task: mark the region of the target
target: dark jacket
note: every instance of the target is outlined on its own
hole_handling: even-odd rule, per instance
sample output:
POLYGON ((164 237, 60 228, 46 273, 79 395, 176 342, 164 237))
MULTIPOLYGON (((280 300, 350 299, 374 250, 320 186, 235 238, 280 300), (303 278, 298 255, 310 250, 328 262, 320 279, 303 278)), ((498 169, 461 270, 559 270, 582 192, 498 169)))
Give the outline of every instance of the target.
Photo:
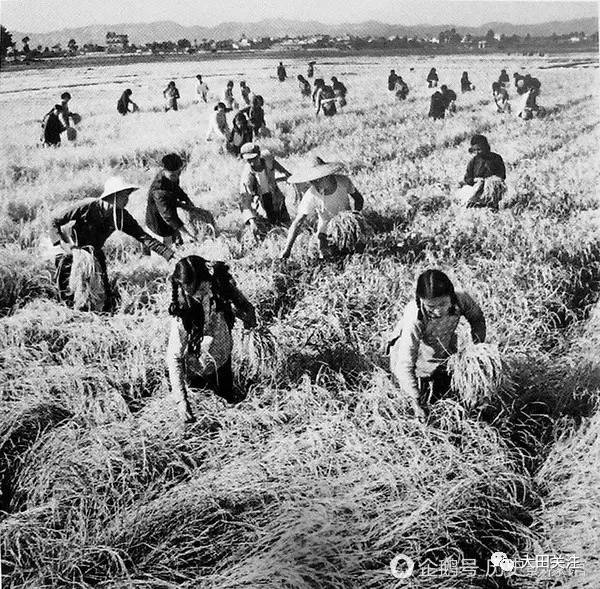
POLYGON ((388 77, 388 90, 393 91, 395 88, 396 81, 398 77, 397 74, 390 74, 388 77))
POLYGON ((145 220, 147 225, 153 232, 162 237, 171 236, 184 225, 177 213, 177 207, 190 207, 194 206, 192 202, 187 195, 181 188, 178 183, 173 182, 164 177, 161 170, 155 177, 149 189, 147 200, 147 204, 145 220))
POLYGON ((72 224, 71 233, 74 241, 79 247, 92 246, 100 251, 106 240, 117 228, 139 241, 160 255, 168 259, 173 256, 169 249, 146 233, 126 209, 117 210, 112 206, 97 198, 88 198, 68 207, 52 218, 50 232, 51 239, 55 246, 61 242, 61 227, 68 224, 72 224), (117 226, 115 228, 115 216, 117 226))
POLYGON ((129 112, 128 106, 130 102, 130 100, 129 95, 126 93, 128 92, 123 92, 123 93, 119 99, 117 105, 117 110, 120 114, 125 115, 129 112))
POLYGON ((445 102, 447 108, 451 102, 457 100, 457 96, 455 92, 448 88, 446 90, 442 90, 442 94, 444 98, 445 102))
POLYGON ((431 97, 430 108, 428 116, 437 119, 441 119, 445 118, 446 101, 443 94, 437 90, 431 97))
POLYGON ((503 160, 500 155, 493 152, 483 154, 479 154, 472 158, 468 165, 464 179, 465 183, 472 186, 474 183, 474 178, 486 178, 493 175, 498 176, 503 179, 506 179, 506 172, 503 160))
POLYGON ((48 145, 58 145, 61 141, 60 135, 65 129, 58 115, 53 112, 51 112, 46 116, 43 130, 44 138, 44 143, 48 145))

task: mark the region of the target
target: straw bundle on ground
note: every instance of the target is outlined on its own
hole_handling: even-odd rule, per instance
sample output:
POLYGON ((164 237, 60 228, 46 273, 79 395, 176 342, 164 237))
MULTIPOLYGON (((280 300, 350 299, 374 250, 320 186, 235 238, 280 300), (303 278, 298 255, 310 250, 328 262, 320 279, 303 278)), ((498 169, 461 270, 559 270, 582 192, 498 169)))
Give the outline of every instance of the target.
POLYGON ((327 231, 329 244, 341 253, 345 254, 363 250, 370 238, 372 233, 372 229, 361 214, 351 211, 347 211, 338 214, 329 222, 327 231))
POLYGON ((196 239, 200 241, 208 237, 216 237, 217 232, 216 227, 216 222, 213 215, 210 211, 197 207, 189 209, 185 209, 181 211, 181 216, 184 224, 196 239))
POLYGON ((271 380, 281 360, 281 356, 279 346, 269 328, 265 326, 260 326, 250 331, 244 330, 239 341, 237 348, 238 362, 238 373, 243 380, 254 382, 261 380, 271 380))
POLYGON ((510 385, 510 381, 505 363, 497 346, 493 344, 469 344, 448 359, 448 368, 452 378, 452 388, 457 391, 460 399, 468 405, 474 406, 490 400, 502 389, 510 385))
POLYGON ((246 225, 244 229, 240 240, 242 245, 243 251, 246 251, 254 248, 261 241, 265 239, 272 227, 268 220, 261 217, 255 217, 256 231, 249 225, 246 225))
POLYGON ((78 310, 98 311, 102 309, 105 301, 106 295, 102 279, 102 271, 99 263, 96 257, 88 250, 84 248, 73 248, 72 252, 73 256, 72 266, 69 281, 69 288, 70 292, 73 296, 73 307, 78 310))

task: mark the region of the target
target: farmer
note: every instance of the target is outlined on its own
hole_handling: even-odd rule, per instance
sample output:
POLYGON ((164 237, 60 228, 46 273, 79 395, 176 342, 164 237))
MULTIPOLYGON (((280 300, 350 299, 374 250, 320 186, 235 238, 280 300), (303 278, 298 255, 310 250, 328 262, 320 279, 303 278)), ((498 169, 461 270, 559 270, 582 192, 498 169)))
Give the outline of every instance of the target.
POLYGON ((293 184, 310 183, 310 186, 301 199, 296 216, 289 229, 285 247, 280 256, 283 260, 289 257, 291 250, 304 221, 316 214, 318 218, 317 231, 319 246, 320 257, 324 258, 329 248, 327 237, 327 228, 329 221, 342 211, 361 211, 364 203, 363 197, 347 176, 338 173, 342 166, 337 163, 326 163, 319 157, 315 157, 309 166, 293 175, 287 181, 293 184))
POLYGON ((62 110, 62 105, 56 104, 45 116, 42 122, 42 127, 43 131, 42 140, 43 144, 47 146, 59 146, 61 142, 61 138, 60 136, 65 130, 65 128, 61 121, 60 117, 62 110))
POLYGON ((209 88, 205 81, 203 80, 202 75, 197 75, 196 78, 197 79, 196 86, 196 93, 198 97, 198 101, 202 100, 205 103, 207 103, 207 100, 209 88))
POLYGON ((511 106, 509 100, 509 96, 507 91, 504 85, 499 82, 494 82, 492 85, 493 96, 496 108, 496 113, 511 113, 511 106))
POLYGON ((461 79, 461 92, 463 93, 474 90, 474 87, 470 81, 468 77, 468 73, 467 71, 463 71, 461 79))
POLYGON ((226 112, 230 111, 223 102, 219 102, 214 108, 214 112, 210 118, 209 125, 206 136, 206 141, 211 141, 213 134, 220 138, 227 139, 231 131, 228 125, 227 120, 226 112))
POLYGON ((337 103, 340 108, 344 107, 347 103, 346 98, 347 93, 347 89, 343 83, 339 81, 337 77, 333 76, 331 79, 332 83, 332 87, 337 103))
POLYGON ((72 97, 69 92, 65 92, 61 94, 61 110, 60 117, 65 128, 69 128, 71 126, 71 122, 72 116, 68 104, 72 97))
POLYGON ((248 224, 255 235, 259 229, 256 223, 257 216, 265 219, 274 225, 289 224, 290 220, 285 201, 285 197, 279 188, 275 176, 275 172, 280 172, 286 180, 291 176, 290 172, 277 161, 268 150, 261 150, 257 144, 249 143, 242 146, 241 156, 246 162, 240 179, 240 193, 241 197, 240 206, 244 222, 248 224))
POLYGON ((251 91, 249 87, 243 79, 241 82, 240 80, 240 91, 242 99, 242 100, 247 106, 251 106, 251 101, 250 97, 251 95, 251 91))
POLYGON ((316 78, 313 85, 312 100, 313 103, 316 107, 316 101, 317 95, 322 87, 326 84, 325 83, 324 79, 320 78, 316 78))
POLYGON ((284 82, 287 77, 287 74, 284 66, 282 62, 280 62, 278 67, 277 68, 277 76, 280 82, 284 82))
POLYGON ((473 187, 472 192, 465 191, 465 195, 470 195, 465 205, 469 208, 476 207, 488 207, 497 210, 499 202, 506 191, 506 174, 505 165, 502 158, 499 154, 492 152, 486 137, 482 135, 474 135, 471 139, 469 152, 475 155, 468 164, 463 185, 473 187))
POLYGON ((106 182, 102 194, 97 198, 88 198, 70 205, 52 218, 50 232, 52 243, 61 246, 65 253, 56 257, 56 278, 60 299, 70 303, 69 283, 72 261, 72 248, 91 246, 101 269, 106 299, 105 310, 111 307, 111 291, 108 278, 105 255, 102 248, 106 240, 115 230, 119 230, 135 238, 145 246, 169 260, 173 257, 174 252, 145 232, 125 208, 131 193, 140 188, 117 177, 111 177, 106 182))
POLYGON ((171 153, 164 156, 161 161, 162 165, 151 184, 148 192, 145 219, 148 229, 168 247, 183 244, 182 234, 185 234, 192 242, 195 236, 186 228, 177 213, 178 208, 190 210, 196 207, 180 186, 179 181, 184 164, 180 156, 175 153, 171 153))
POLYGON ((297 77, 299 89, 300 89, 301 95, 303 97, 310 97, 311 95, 311 87, 310 82, 308 82, 300 73, 297 77))
POLYGON ((180 99, 180 95, 174 81, 170 81, 169 83, 163 92, 163 95, 166 100, 165 107, 164 106, 165 112, 171 110, 178 111, 178 100, 180 99))
POLYGON ((314 66, 316 63, 315 61, 312 61, 308 62, 307 72, 307 76, 308 78, 312 78, 314 75, 314 66))
POLYGON ((451 89, 449 89, 446 85, 442 85, 440 89, 444 99, 445 104, 445 108, 448 113, 456 113, 456 102, 457 96, 455 92, 451 89))
POLYGON ((396 82, 398 77, 394 69, 391 69, 388 78, 388 90, 393 92, 396 88, 396 82))
POLYGON ((529 74, 525 74, 524 83, 525 92, 529 93, 527 98, 526 103, 527 108, 534 110, 538 110, 538 106, 536 100, 540 93, 541 85, 539 79, 533 77, 529 74))
POLYGON ((253 132, 244 113, 238 112, 234 117, 232 125, 232 129, 227 138, 226 146, 226 150, 233 155, 239 156, 242 145, 243 145, 252 141, 253 132))
POLYGON ((436 70, 436 68, 431 68, 431 69, 427 77, 428 86, 429 88, 436 87, 439 80, 436 70))
POLYGON ((513 76, 514 80, 514 84, 518 94, 520 95, 524 94, 527 90, 525 87, 525 80, 524 76, 523 76, 517 72, 514 72, 513 76))
POLYGON ((409 90, 408 86, 401 76, 396 76, 395 83, 395 95, 398 100, 404 100, 408 97, 409 90))
POLYGON ((231 332, 237 316, 241 318, 246 329, 250 329, 256 326, 255 308, 237 288, 226 264, 222 262, 208 262, 199 256, 191 255, 178 261, 171 276, 170 330, 166 358, 172 394, 176 401, 178 414, 186 424, 196 421, 188 399, 188 387, 196 389, 208 389, 233 404, 241 401, 247 396, 234 385, 231 356, 233 345, 231 332))
POLYGON ((251 107, 247 107, 239 112, 246 114, 248 118, 248 123, 254 138, 258 138, 262 135, 266 135, 268 133, 264 114, 264 98, 260 95, 254 95, 251 107))
MULTIPOLYGON (((321 82, 316 92, 313 96, 315 101, 316 111, 316 116, 318 116, 322 109, 324 116, 331 116, 335 115, 337 111, 336 106, 336 98, 335 93, 332 87, 325 84, 322 79, 321 82)), ((316 85, 317 79, 315 82, 315 87, 316 85)))
POLYGON ((123 116, 131 112, 135 112, 139 110, 138 105, 131 100, 132 90, 127 88, 122 94, 117 103, 117 111, 123 116), (131 104, 131 111, 130 111, 129 107, 131 104))
POLYGON ((444 96, 441 91, 437 91, 431 96, 430 103, 430 109, 428 115, 430 117, 434 120, 440 120, 445 118, 446 104, 446 100, 444 96))
POLYGON ((226 87, 223 93, 223 101, 226 106, 228 110, 238 109, 238 104, 234 97, 233 93, 234 83, 232 80, 229 80, 226 85, 226 87))
POLYGON ((470 323, 472 340, 476 343, 484 343, 486 335, 486 325, 484 315, 481 309, 471 296, 464 292, 455 290, 454 286, 446 274, 438 270, 432 269, 424 272, 417 279, 415 298, 406 305, 402 318, 396 325, 388 338, 388 350, 390 354, 390 367, 403 392, 409 399, 416 415, 423 419, 429 411, 432 404, 451 394, 451 379, 445 367, 446 359, 457 351, 457 337, 456 332, 461 316, 470 323))
POLYGON ((499 77, 498 82, 502 85, 509 85, 510 83, 510 79, 508 74, 507 73, 506 69, 502 69, 499 77))

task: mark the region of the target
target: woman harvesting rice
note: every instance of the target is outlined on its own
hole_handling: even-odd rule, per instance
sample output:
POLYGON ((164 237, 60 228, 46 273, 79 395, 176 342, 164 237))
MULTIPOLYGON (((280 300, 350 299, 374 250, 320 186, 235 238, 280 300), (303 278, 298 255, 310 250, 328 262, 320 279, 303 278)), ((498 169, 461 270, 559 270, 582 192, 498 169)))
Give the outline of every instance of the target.
POLYGON ((320 255, 322 259, 329 249, 327 233, 328 224, 335 216, 344 211, 361 211, 364 203, 363 197, 347 176, 338 173, 342 166, 337 163, 327 163, 317 156, 309 167, 291 176, 288 181, 294 184, 310 183, 310 187, 303 196, 298 208, 296 216, 289 229, 285 247, 280 257, 284 259, 289 257, 291 250, 304 221, 315 214, 318 216, 317 233, 320 255))
POLYGON ((53 244, 61 246, 65 253, 56 257, 56 279, 60 298, 68 303, 73 302, 69 287, 69 281, 73 259, 72 250, 76 247, 90 249, 99 263, 105 292, 106 308, 110 308, 110 288, 106 266, 106 260, 103 248, 105 242, 115 230, 119 230, 133 237, 147 247, 169 260, 174 256, 174 251, 146 233, 126 209, 130 194, 139 188, 118 177, 113 177, 106 181, 103 193, 97 198, 88 198, 71 205, 67 209, 52 217, 50 234, 53 244))
POLYGON ((477 303, 465 292, 457 292, 447 275, 439 270, 431 269, 418 276, 415 298, 406 305, 402 318, 395 327, 388 339, 388 350, 390 350, 390 367, 404 393, 409 397, 417 416, 424 417, 431 404, 447 396, 451 391, 451 378, 446 369, 446 360, 457 351, 457 340, 456 331, 461 317, 465 317, 471 327, 471 335, 475 343, 485 342, 486 328, 484 315, 477 303))
POLYGON ((171 277, 171 303, 168 310, 172 317, 166 357, 172 393, 176 400, 179 415, 187 423, 195 421, 188 398, 187 387, 211 390, 232 404, 245 399, 245 393, 236 389, 233 380, 231 357, 233 345, 231 332, 236 316, 242 319, 245 328, 250 329, 256 326, 255 309, 237 288, 224 262, 212 262, 210 270, 206 260, 193 254, 178 261, 171 277))
POLYGON ((482 135, 474 135, 471 140, 469 150, 474 156, 468 164, 464 179, 464 186, 460 192, 460 198, 465 200, 465 204, 469 208, 489 207, 498 211, 499 203, 506 191, 506 171, 504 161, 500 155, 491 151, 487 138, 482 135))

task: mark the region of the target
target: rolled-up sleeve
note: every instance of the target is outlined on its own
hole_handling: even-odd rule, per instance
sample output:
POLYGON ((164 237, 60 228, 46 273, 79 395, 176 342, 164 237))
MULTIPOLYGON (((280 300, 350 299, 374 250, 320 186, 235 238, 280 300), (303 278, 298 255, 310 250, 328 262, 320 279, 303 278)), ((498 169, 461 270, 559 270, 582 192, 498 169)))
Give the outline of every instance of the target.
POLYGON ((390 367, 403 392, 413 400, 418 402, 419 392, 418 381, 416 375, 416 368, 421 338, 421 329, 419 324, 416 303, 412 300, 406 307, 402 319, 396 326, 393 333, 401 335, 392 344, 390 356, 390 367))

